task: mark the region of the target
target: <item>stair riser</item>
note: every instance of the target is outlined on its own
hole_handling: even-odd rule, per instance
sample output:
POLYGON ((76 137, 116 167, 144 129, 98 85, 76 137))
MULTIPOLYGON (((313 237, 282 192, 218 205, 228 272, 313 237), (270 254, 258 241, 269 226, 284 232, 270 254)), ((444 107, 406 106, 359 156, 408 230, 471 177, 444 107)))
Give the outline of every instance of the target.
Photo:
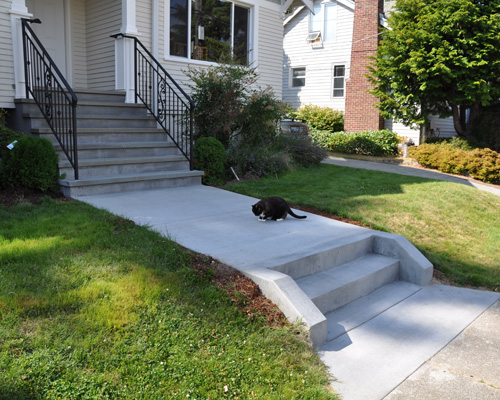
MULTIPOLYGON (((121 175, 169 171, 177 171, 189 169, 189 163, 184 160, 180 161, 172 161, 149 163, 132 164, 134 163, 116 165, 96 166, 79 166, 79 178, 86 178, 104 176, 121 175)), ((60 167, 60 174, 66 174, 66 179, 73 179, 73 169, 66 166, 64 167, 60 167)))
POLYGON ((318 297, 311 299, 314 303, 323 314, 329 313, 364 296, 369 294, 385 285, 398 279, 399 262, 395 262, 376 272, 361 277, 341 287, 335 289, 318 297))
POLYGON ((79 196, 116 193, 133 191, 158 189, 188 186, 197 185, 201 184, 201 176, 194 176, 192 177, 183 177, 167 179, 150 180, 122 183, 108 183, 104 185, 96 185, 84 187, 78 187, 70 188, 62 186, 61 188, 64 195, 67 197, 73 198, 79 196))
POLYGON ((294 279, 298 279, 324 271, 344 264, 356 259, 363 255, 371 252, 373 245, 373 238, 370 236, 357 241, 344 244, 322 252, 313 254, 298 260, 275 267, 273 269, 290 276, 294 279))
POLYGON ((78 102, 87 102, 91 101, 96 102, 125 103, 125 93, 114 92, 84 91, 76 91, 75 93, 78 99, 78 102))
POLYGON ((177 147, 171 146, 160 146, 162 147, 126 148, 100 149, 85 150, 79 149, 78 156, 80 160, 88 159, 105 158, 137 157, 177 155, 179 151, 177 147))
MULTIPOLYGON (((105 129, 109 128, 116 129, 138 128, 145 129, 153 129, 157 128, 157 124, 155 120, 146 116, 138 116, 134 118, 121 118, 118 116, 110 116, 109 118, 104 116, 99 118, 88 118, 84 116, 79 116, 77 123, 77 129, 95 128, 97 127, 105 129)), ((49 127, 44 118, 31 118, 31 129, 45 129, 49 127)))
MULTIPOLYGON (((132 115, 145 116, 149 114, 146 107, 140 104, 130 104, 114 102, 109 102, 109 104, 105 102, 96 103, 96 104, 80 102, 77 107, 77 118, 91 114, 119 115, 126 115, 124 116, 132 115)), ((26 118, 44 118, 38 106, 34 103, 25 103, 23 106, 23 113, 26 118)))

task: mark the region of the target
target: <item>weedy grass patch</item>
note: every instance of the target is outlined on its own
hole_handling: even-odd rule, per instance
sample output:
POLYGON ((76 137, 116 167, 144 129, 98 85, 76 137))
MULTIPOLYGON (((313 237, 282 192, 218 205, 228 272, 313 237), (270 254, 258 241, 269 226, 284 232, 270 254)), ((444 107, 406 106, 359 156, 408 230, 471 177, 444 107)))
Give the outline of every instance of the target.
POLYGON ((308 344, 306 334, 300 326, 269 327, 262 318, 249 319, 227 295, 213 284, 211 274, 202 274, 191 267, 192 255, 167 238, 127 220, 78 202, 58 202, 46 197, 41 205, 21 205, 0 209, 0 399, 246 399, 255 398, 278 399, 336 399, 329 387, 327 371, 308 344))

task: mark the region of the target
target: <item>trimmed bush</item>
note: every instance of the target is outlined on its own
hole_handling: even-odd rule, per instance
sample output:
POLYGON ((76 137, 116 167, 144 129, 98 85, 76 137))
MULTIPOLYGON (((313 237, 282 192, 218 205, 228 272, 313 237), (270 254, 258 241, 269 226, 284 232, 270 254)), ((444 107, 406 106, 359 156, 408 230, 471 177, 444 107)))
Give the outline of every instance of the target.
POLYGON ((334 110, 329 107, 322 107, 314 105, 307 105, 298 109, 296 113, 296 119, 305 119, 310 128, 314 128, 320 130, 326 130, 332 132, 342 131, 344 128, 344 119, 342 111, 334 110))
POLYGON ((324 131, 311 130, 310 134, 314 142, 330 151, 348 154, 355 154, 375 156, 384 156, 396 154, 399 141, 396 133, 389 130, 368 131, 347 133, 345 132, 335 132, 331 133, 324 131))
POLYGON ((204 175, 202 178, 202 183, 206 185, 218 186, 223 184, 226 182, 225 175, 225 165, 227 157, 225 148, 221 142, 214 138, 210 137, 202 137, 197 140, 194 147, 193 156, 194 161, 193 164, 196 169, 204 171, 204 175))
POLYGON ((454 143, 442 142, 440 143, 425 143, 415 148, 410 149, 409 155, 416 159, 422 166, 438 170, 447 173, 468 175, 482 181, 491 183, 500 182, 500 154, 490 149, 483 149, 465 150, 459 147, 455 147, 454 143))
POLYGON ((35 138, 31 136, 23 136, 18 139, 13 149, 8 152, 3 153, 4 157, 0 166, 0 180, 4 188, 21 187, 45 192, 49 190, 56 190, 59 176, 58 169, 58 157, 53 146, 49 140, 42 138, 35 138))

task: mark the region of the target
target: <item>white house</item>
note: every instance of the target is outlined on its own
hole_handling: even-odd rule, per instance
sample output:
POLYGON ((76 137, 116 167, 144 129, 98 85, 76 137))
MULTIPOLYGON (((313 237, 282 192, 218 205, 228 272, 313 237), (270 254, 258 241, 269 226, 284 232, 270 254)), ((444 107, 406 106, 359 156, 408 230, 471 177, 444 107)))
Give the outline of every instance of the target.
MULTIPOLYGON (((315 0, 312 10, 299 3, 290 8, 284 20, 283 59, 283 100, 294 108, 309 104, 330 107, 344 112, 347 131, 385 128, 390 129, 405 137, 412 139, 416 144, 420 144, 421 136, 420 127, 410 128, 390 120, 382 120, 373 105, 377 100, 367 93, 369 84, 365 76, 368 72, 366 67, 370 62, 367 57, 375 55, 379 40, 380 26, 387 26, 385 15, 391 12, 394 3, 377 0, 315 0)), ((455 135, 452 119, 441 119, 433 117, 430 127, 433 133, 442 137, 455 135)))
POLYGON ((187 94, 189 90, 186 72, 189 67, 204 68, 216 64, 222 55, 232 53, 235 58, 256 68, 259 87, 270 86, 279 98, 282 93, 282 44, 283 40, 282 7, 278 0, 0 0, 0 108, 8 109, 8 122, 16 129, 52 140, 59 154, 59 171, 67 178, 60 180, 63 193, 70 197, 87 194, 136 190, 193 184, 199 182, 202 172, 193 170, 193 103, 187 94))
POLYGON ((277 95, 281 95, 281 61, 283 28, 279 0, 207 1, 167 0, 0 0, 0 108, 14 108, 14 99, 25 96, 20 18, 39 18, 42 24, 30 24, 68 81, 74 89, 129 90, 132 79, 126 53, 127 41, 120 37, 114 39, 109 36, 119 33, 137 37, 179 83, 186 81, 183 71, 189 66, 204 66, 212 64, 221 48, 232 43, 258 70, 261 86, 270 85, 277 95))

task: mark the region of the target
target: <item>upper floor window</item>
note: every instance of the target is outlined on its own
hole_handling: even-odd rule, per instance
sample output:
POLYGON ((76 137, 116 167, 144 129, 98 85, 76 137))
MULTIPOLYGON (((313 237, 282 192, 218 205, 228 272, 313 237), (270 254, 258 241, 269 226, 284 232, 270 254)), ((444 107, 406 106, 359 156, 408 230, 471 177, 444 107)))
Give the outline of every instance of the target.
MULTIPOLYGON (((337 8, 335 2, 330 3, 325 3, 317 5, 314 5, 314 13, 310 12, 309 27, 309 33, 319 33, 319 35, 323 41, 330 41, 334 40, 336 35, 337 8)), ((308 36, 308 40, 311 41, 310 36, 308 36)))
POLYGON ((333 68, 333 97, 344 97, 345 72, 345 65, 335 65, 333 68))
POLYGON ((170 0, 169 21, 169 55, 191 59, 217 62, 231 54, 235 57, 236 61, 242 64, 248 63, 250 24, 250 9, 226 1, 214 0, 170 0))

